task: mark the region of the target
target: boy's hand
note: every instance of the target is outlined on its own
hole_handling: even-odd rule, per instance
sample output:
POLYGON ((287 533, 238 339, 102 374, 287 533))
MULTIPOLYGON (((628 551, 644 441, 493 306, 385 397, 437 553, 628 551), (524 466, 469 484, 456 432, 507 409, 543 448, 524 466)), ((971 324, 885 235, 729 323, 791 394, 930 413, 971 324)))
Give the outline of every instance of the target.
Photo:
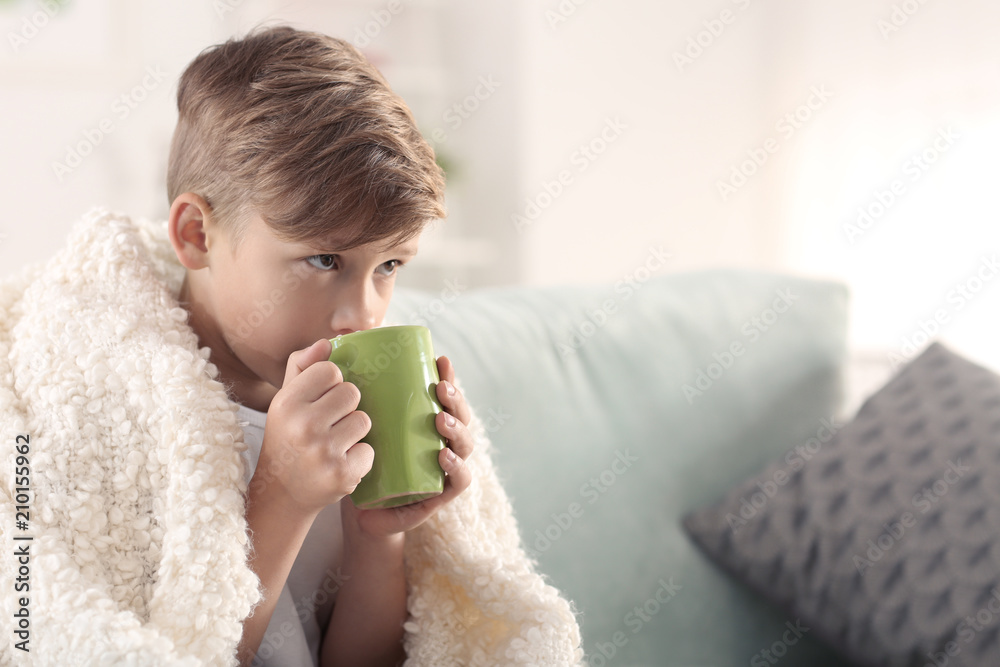
POLYGON ((471 419, 471 410, 463 395, 454 387, 455 373, 449 358, 442 356, 436 360, 441 381, 436 386, 437 397, 445 411, 436 416, 435 423, 438 431, 446 440, 448 446, 442 449, 439 455, 439 462, 446 475, 443 494, 421 502, 397 508, 365 510, 359 510, 350 502, 341 503, 345 532, 356 528, 369 537, 384 537, 412 529, 425 521, 442 506, 452 500, 469 486, 472 480, 472 474, 465 465, 465 460, 473 453, 474 441, 467 427, 471 419), (454 424, 447 424, 449 418, 453 418, 454 424))
POLYGON ((251 491, 269 495, 304 514, 316 514, 326 506, 351 493, 372 466, 374 451, 370 445, 358 441, 370 430, 371 422, 367 414, 356 409, 360 400, 360 392, 355 385, 345 382, 339 369, 329 358, 331 347, 329 340, 321 339, 308 348, 292 353, 287 361, 285 377, 281 388, 271 401, 259 460, 250 484, 251 491))

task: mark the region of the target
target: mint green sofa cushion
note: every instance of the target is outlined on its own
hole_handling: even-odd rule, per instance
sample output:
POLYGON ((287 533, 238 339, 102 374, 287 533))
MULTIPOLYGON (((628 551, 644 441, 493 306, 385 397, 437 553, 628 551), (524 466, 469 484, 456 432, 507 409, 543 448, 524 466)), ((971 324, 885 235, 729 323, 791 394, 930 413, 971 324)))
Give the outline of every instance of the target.
POLYGON ((462 291, 451 282, 438 292, 397 288, 387 320, 429 326, 437 354, 451 357, 467 397, 489 431, 499 472, 513 503, 525 544, 553 585, 564 591, 578 611, 590 665, 745 665, 773 644, 794 637, 790 664, 838 665, 836 658, 804 632, 789 632, 797 624, 720 572, 687 540, 679 521, 684 514, 711 501, 785 451, 813 436, 839 407, 846 343, 847 289, 838 283, 746 271, 721 270, 663 276, 613 285, 494 288, 462 291))

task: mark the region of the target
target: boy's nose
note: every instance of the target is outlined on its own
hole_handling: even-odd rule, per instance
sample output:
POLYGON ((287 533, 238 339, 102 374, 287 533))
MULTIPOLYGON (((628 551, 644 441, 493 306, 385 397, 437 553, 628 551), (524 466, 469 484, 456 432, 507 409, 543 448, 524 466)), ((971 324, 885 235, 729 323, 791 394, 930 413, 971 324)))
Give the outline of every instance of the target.
POLYGON ((367 310, 365 314, 356 316, 352 315, 348 317, 335 317, 335 321, 340 323, 333 326, 334 336, 344 335, 373 328, 375 324, 374 316, 367 310), (348 321, 351 322, 345 326, 344 323, 348 321))
POLYGON ((374 306, 377 295, 373 294, 369 285, 354 287, 341 296, 345 297, 337 303, 332 319, 331 326, 335 336, 343 335, 357 331, 366 330, 375 327, 375 317, 374 306))

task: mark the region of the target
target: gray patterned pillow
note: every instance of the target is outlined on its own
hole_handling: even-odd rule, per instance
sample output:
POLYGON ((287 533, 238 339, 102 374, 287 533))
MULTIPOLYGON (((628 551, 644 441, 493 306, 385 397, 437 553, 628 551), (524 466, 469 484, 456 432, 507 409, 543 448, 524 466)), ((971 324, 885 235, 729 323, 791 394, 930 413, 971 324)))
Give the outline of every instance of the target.
POLYGON ((850 425, 818 424, 818 435, 737 488, 718 504, 690 513, 683 521, 688 534, 715 563, 779 606, 854 663, 875 667, 997 667, 1000 663, 1000 377, 934 343, 865 402, 850 425))

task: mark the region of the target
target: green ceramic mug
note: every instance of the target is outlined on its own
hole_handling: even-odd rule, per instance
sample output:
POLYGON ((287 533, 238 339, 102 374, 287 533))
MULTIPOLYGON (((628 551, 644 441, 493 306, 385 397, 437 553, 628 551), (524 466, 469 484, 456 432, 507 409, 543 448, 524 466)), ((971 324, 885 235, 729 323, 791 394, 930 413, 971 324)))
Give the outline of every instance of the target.
POLYGON ((372 468, 363 478, 350 497, 359 509, 389 508, 414 503, 440 494, 443 490, 444 474, 438 462, 439 451, 447 445, 435 426, 435 416, 443 409, 435 394, 439 378, 429 330, 421 326, 390 326, 356 332, 331 339, 332 349, 330 360, 340 368, 345 381, 355 384, 361 393, 358 409, 369 415, 372 425, 370 431, 362 440, 373 447, 375 454, 372 468))

